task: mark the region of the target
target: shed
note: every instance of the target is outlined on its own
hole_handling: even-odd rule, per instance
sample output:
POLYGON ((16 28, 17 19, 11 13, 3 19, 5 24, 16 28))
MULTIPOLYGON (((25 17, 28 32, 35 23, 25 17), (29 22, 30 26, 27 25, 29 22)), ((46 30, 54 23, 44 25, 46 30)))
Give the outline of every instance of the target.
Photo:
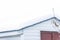
POLYGON ((51 18, 41 21, 38 22, 31 25, 29 25, 23 28, 17 30, 13 30, 0 32, 0 40, 60 40, 60 35, 59 37, 60 33, 60 28, 59 30, 60 26, 60 20, 59 19, 55 17, 51 17, 51 18))

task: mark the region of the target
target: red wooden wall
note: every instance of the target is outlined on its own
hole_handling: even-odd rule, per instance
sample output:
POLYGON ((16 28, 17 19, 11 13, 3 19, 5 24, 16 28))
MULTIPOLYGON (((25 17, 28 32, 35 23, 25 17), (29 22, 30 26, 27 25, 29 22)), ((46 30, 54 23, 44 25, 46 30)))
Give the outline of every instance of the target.
POLYGON ((59 33, 57 32, 51 32, 45 31, 41 31, 41 40, 59 40, 59 33))

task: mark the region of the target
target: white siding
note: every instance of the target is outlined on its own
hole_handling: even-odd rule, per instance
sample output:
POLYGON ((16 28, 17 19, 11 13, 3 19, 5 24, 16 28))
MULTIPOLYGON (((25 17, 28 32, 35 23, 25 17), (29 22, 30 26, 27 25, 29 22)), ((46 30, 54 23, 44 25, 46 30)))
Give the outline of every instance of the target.
POLYGON ((40 31, 59 31, 54 27, 52 26, 51 21, 51 20, 48 21, 44 22, 40 24, 35 25, 35 26, 24 29, 24 35, 23 33, 24 37, 23 35, 24 39, 25 40, 41 40, 40 34, 41 36, 40 31))

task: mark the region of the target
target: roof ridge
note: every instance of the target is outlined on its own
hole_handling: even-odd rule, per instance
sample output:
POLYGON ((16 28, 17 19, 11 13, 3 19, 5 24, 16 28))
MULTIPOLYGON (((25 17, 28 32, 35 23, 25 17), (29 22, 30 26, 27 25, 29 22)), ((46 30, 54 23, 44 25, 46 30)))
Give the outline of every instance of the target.
POLYGON ((31 25, 29 25, 23 28, 15 30, 4 31, 0 32, 1 33, 5 33, 12 32, 19 31, 32 26, 36 25, 49 20, 54 19, 58 19, 56 20, 60 21, 59 19, 55 17, 51 17, 51 18, 41 21, 38 22, 31 25))

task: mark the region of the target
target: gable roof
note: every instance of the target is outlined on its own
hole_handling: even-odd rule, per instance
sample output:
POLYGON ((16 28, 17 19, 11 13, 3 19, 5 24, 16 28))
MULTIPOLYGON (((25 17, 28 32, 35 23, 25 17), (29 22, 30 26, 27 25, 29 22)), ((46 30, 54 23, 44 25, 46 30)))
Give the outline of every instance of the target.
POLYGON ((56 19, 56 20, 60 21, 59 19, 55 17, 51 17, 51 18, 38 22, 33 24, 20 29, 16 30, 4 31, 0 32, 1 33, 7 33, 11 32, 20 31, 29 27, 31 27, 35 25, 39 24, 52 19, 56 19))

